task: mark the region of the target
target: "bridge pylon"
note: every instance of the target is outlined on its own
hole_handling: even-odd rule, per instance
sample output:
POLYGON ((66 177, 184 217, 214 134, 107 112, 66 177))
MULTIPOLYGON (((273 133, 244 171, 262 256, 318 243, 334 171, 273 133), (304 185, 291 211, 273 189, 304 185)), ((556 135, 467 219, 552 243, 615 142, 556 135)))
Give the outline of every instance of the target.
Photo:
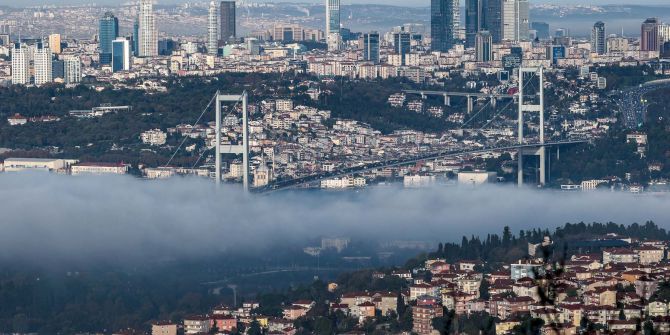
POLYGON ((249 118, 247 106, 248 99, 248 95, 246 91, 239 95, 226 95, 217 90, 215 101, 215 120, 216 124, 215 157, 215 176, 217 185, 222 184, 221 167, 221 156, 224 154, 241 154, 243 159, 242 166, 242 180, 245 193, 249 191, 250 176, 249 157, 249 118), (242 104, 242 143, 235 145, 221 145, 222 119, 222 103, 227 103, 242 104))
MULTIPOLYGON (((529 113, 539 113, 539 144, 545 144, 544 101, 544 76, 542 67, 537 68, 520 68, 518 84, 519 88, 518 115, 518 144, 524 144, 524 129, 525 115, 529 113), (526 78, 534 76, 539 80, 538 90, 530 95, 525 94, 526 78), (537 98, 529 101, 525 99, 533 97, 537 98)), ((523 164, 524 160, 524 156, 538 156, 540 161, 538 186, 544 187, 546 183, 546 147, 543 145, 536 148, 522 148, 518 150, 518 185, 522 186, 524 182, 523 164)))

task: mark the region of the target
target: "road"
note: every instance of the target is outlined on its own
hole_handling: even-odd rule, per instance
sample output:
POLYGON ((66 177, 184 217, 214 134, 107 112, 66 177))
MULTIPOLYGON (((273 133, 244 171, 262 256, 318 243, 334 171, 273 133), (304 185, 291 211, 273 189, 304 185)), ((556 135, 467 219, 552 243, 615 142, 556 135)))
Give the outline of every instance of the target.
POLYGON ((569 140, 565 141, 547 142, 543 144, 535 143, 509 145, 497 147, 491 147, 479 149, 472 149, 460 150, 432 153, 415 157, 398 159, 345 168, 332 172, 312 175, 290 180, 283 181, 279 181, 262 188, 255 189, 252 191, 261 193, 282 190, 309 184, 339 177, 367 172, 382 168, 400 166, 411 164, 422 161, 472 154, 511 150, 543 146, 556 146, 583 143, 588 141, 582 140, 569 140))
POLYGON ((623 118, 624 123, 627 128, 634 129, 642 126, 645 120, 648 104, 644 102, 644 95, 660 88, 670 87, 670 80, 657 80, 623 90, 620 97, 617 102, 620 107, 620 111, 623 118))

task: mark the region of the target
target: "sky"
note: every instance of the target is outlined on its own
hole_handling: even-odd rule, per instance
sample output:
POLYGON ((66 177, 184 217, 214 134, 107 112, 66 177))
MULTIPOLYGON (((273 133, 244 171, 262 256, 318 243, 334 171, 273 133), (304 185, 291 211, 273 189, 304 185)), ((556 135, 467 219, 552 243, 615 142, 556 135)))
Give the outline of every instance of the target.
POLYGON ((430 189, 408 190, 397 187, 376 187, 360 192, 299 191, 274 193, 270 195, 246 195, 238 187, 226 186, 217 190, 211 181, 200 178, 176 178, 158 181, 148 181, 126 176, 67 176, 44 173, 4 173, 0 178, 0 261, 10 259, 32 262, 43 261, 77 262, 89 260, 119 261, 123 262, 150 257, 199 257, 218 251, 259 251, 263 248, 287 245, 305 246, 305 241, 326 237, 347 237, 367 241, 415 240, 435 242, 459 242, 463 235, 499 233, 506 224, 516 233, 521 229, 546 228, 551 230, 568 222, 615 222, 625 224, 653 220, 666 229, 670 228, 670 213, 667 209, 668 196, 635 196, 620 192, 586 192, 568 193, 506 186, 474 188, 438 187, 430 189))
MULTIPOLYGON (((0 0, 0 5, 16 6, 20 4, 24 6, 32 5, 55 4, 78 4, 87 3, 108 4, 120 4, 128 1, 125 0, 36 0, 0 0)), ((343 0, 342 4, 364 4, 369 3, 411 6, 429 6, 430 0, 413 0, 409 1, 405 0, 343 0)), ((531 0, 535 3, 575 4, 595 4, 599 5, 608 4, 631 4, 631 0, 588 0, 584 1, 574 0, 569 0, 539 1, 531 0)), ((668 5, 668 0, 644 0, 635 2, 636 5, 668 5)), ((177 3, 186 2, 186 0, 156 0, 160 3, 177 3)), ((282 0, 281 2, 322 2, 315 0, 282 0)), ((269 0, 266 2, 280 2, 269 0)))

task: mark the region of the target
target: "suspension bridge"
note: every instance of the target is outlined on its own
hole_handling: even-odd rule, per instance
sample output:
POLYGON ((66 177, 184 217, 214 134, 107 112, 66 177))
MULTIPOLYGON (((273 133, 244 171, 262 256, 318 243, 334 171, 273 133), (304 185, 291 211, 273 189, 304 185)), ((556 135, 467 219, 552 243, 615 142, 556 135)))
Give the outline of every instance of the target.
MULTIPOLYGON (((374 160, 368 162, 290 179, 277 178, 266 185, 250 188, 250 158, 249 147, 250 139, 249 132, 248 95, 247 91, 235 95, 216 93, 194 125, 198 123, 213 103, 215 104, 215 167, 214 176, 217 184, 222 184, 222 154, 242 155, 242 181, 245 191, 259 193, 276 191, 312 185, 320 181, 369 172, 382 169, 409 165, 427 161, 495 152, 515 152, 518 164, 518 176, 517 181, 520 186, 524 183, 524 156, 534 156, 539 158, 539 166, 537 170, 537 186, 544 186, 546 182, 546 168, 547 148, 558 147, 588 142, 582 139, 554 140, 545 141, 544 94, 544 79, 543 68, 519 68, 518 94, 512 95, 505 95, 428 91, 404 91, 408 94, 416 94, 425 99, 427 95, 437 95, 444 96, 446 105, 449 96, 462 96, 470 100, 483 97, 489 100, 487 104, 494 104, 497 99, 511 99, 510 103, 503 110, 513 103, 518 104, 517 139, 514 143, 497 144, 492 146, 461 146, 457 148, 437 150, 432 152, 418 154, 411 156, 374 160), (233 103, 233 107, 227 110, 230 115, 241 104, 242 122, 242 140, 234 145, 222 143, 223 123, 222 104, 233 103), (537 114, 539 120, 538 133, 527 139, 524 133, 527 114, 537 114), (526 92, 527 88, 532 79, 539 83, 534 91, 526 92)), ((169 164, 185 142, 182 142, 168 163, 169 164)), ((466 125, 487 106, 485 106, 463 125, 466 125)), ((473 113, 473 105, 468 102, 468 112, 473 113)), ((196 165, 207 151, 203 150, 196 163, 196 165)), ((493 120, 489 120, 480 130, 490 125, 493 120)), ((492 117, 494 118, 501 114, 502 110, 492 117)))

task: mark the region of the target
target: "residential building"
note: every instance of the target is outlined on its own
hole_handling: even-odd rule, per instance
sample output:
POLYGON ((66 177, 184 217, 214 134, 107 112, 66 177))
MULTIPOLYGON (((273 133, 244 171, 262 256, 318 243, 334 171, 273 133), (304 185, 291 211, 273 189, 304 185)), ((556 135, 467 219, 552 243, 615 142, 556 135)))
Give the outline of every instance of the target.
POLYGON ((45 47, 42 43, 38 43, 33 57, 34 67, 34 77, 35 85, 39 86, 53 82, 52 60, 53 56, 51 51, 49 47, 45 47))
POLYGON ((11 55, 12 57, 12 84, 21 85, 27 85, 31 83, 30 64, 30 59, 29 50, 25 44, 21 43, 16 43, 12 49, 11 55))
POLYGON ((152 324, 152 328, 151 335, 177 335, 177 333, 178 325, 174 323, 170 322, 158 322, 152 324))
POLYGON ((421 335, 426 334, 432 334, 433 330, 432 320, 443 316, 443 307, 436 298, 428 297, 423 297, 419 299, 418 298, 416 306, 412 306, 413 328, 413 332, 421 335))
POLYGON ((51 48, 52 53, 57 55, 61 53, 62 52, 61 41, 61 35, 59 34, 50 34, 48 38, 48 43, 50 50, 51 48))
POLYGON ((78 56, 71 55, 64 58, 64 76, 65 76, 64 80, 66 84, 76 84, 80 82, 82 77, 81 70, 81 62, 78 56))

